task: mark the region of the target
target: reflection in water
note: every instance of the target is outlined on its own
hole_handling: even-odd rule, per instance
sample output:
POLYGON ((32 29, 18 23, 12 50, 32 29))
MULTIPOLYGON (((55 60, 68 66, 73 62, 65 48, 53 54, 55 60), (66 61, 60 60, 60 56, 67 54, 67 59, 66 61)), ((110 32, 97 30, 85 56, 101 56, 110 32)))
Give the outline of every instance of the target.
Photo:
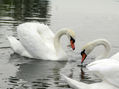
POLYGON ((11 82, 13 81, 9 81, 14 77, 15 77, 17 72, 18 72, 18 68, 20 67, 13 65, 15 64, 7 63, 4 63, 0 64, 0 88, 5 89, 10 88, 11 87, 12 89, 12 83, 14 82, 16 81, 11 82))
MULTIPOLYGON (((10 61, 12 63, 19 64, 19 72, 18 70, 16 77, 15 76, 16 81, 18 78, 19 82, 21 79, 23 82, 26 81, 25 83, 21 83, 24 84, 21 86, 23 87, 21 88, 26 89, 22 86, 27 87, 34 89, 39 88, 44 89, 48 89, 46 88, 51 87, 51 85, 55 87, 57 87, 59 84, 60 77, 59 73, 61 68, 63 68, 66 63, 67 62, 56 62, 48 61, 36 60, 25 58, 21 57, 23 58, 18 58, 18 55, 12 55, 10 61)), ((15 82, 14 85, 16 84, 15 82)))
POLYGON ((91 83, 100 82, 101 80, 88 71, 87 71, 86 67, 81 67, 80 69, 81 73, 80 71, 80 76, 79 77, 81 78, 80 81, 83 82, 91 84, 91 83))
MULTIPOLYGON (((12 68, 9 66, 8 66, 10 69, 8 73, 1 74, 5 76, 2 77, 0 77, 1 79, 1 83, 0 87, 2 87, 2 89, 4 89, 4 86, 6 86, 6 88, 12 88, 25 89, 29 89, 38 88, 45 89, 50 86, 52 85, 57 86, 58 83, 60 78, 59 73, 58 73, 60 69, 61 68, 63 67, 65 63, 63 62, 58 62, 40 61, 33 61, 27 58, 21 57, 17 55, 11 55, 9 62, 17 65, 12 68), (4 75, 12 73, 14 75, 10 75, 7 77, 4 75), (2 79, 5 78, 9 82, 7 83, 6 81, 4 82, 2 79), (15 69, 19 69, 19 71, 12 72, 13 69, 14 71, 15 69), (19 66, 19 68, 16 67, 19 66), (3 81, 4 83, 2 83, 3 81), (11 86, 8 86, 9 85, 11 86)), ((49 0, 0 0, 0 32, 5 33, 5 34, 1 35, 0 35, 3 41, 2 40, 2 44, 6 39, 6 34, 7 33, 11 35, 10 33, 12 30, 13 35, 16 35, 16 31, 15 27, 20 23, 28 21, 35 21, 42 22, 46 24, 50 24, 50 16, 51 16, 50 12, 50 8, 49 4, 50 4, 49 0)), ((5 68, 6 67, 8 69, 6 64, 5 68)), ((6 50, 8 49, 3 49, 6 50)), ((8 44, 7 42, 6 44, 8 44)), ((0 45, 1 47, 1 43, 0 45)), ((5 45, 4 46, 5 48, 5 45)))
POLYGON ((38 20, 36 21, 47 23, 47 21, 48 21, 50 16, 49 13, 49 5, 48 7, 49 1, 45 0, 16 0, 18 1, 14 0, 15 5, 14 12, 15 10, 14 17, 16 20, 21 20, 21 19, 25 21, 30 20, 30 21, 33 20, 38 20))
POLYGON ((82 68, 81 66, 81 77, 80 75, 81 79, 82 79, 86 78, 84 76, 85 74, 82 68))
MULTIPOLYGON (((10 1, 6 0, 1 0, 0 3, 1 1, 0 6, 0 19, 5 20, 2 18, 6 17, 10 17, 15 18, 10 20, 20 21, 37 21, 42 22, 48 24, 49 24, 50 13, 48 12, 50 11, 49 2, 48 0, 8 0, 10 1)), ((10 19, 8 19, 9 22, 10 19)))

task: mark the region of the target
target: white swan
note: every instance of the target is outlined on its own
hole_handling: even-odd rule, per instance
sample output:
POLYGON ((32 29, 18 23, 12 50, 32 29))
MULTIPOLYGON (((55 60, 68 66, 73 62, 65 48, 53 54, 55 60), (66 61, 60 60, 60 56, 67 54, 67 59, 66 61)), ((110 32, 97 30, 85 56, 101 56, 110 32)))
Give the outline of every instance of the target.
POLYGON ((67 83, 73 88, 76 89, 88 89, 86 88, 91 89, 119 89, 119 56, 118 58, 119 54, 118 52, 116 55, 115 55, 107 59, 104 59, 105 56, 106 58, 110 51, 110 46, 108 41, 104 39, 99 39, 94 41, 93 41, 87 44, 83 47, 83 51, 81 53, 82 57, 82 61, 80 62, 84 63, 83 62, 86 57, 96 46, 100 45, 104 45, 105 49, 105 51, 102 55, 98 56, 99 57, 95 59, 97 60, 87 65, 87 69, 91 72, 92 72, 100 78, 102 79, 102 82, 90 84, 86 84, 82 82, 79 82, 75 80, 69 78, 63 75, 62 75, 67 83), (98 60, 98 59, 102 59, 103 60, 98 60))
POLYGON ((60 43, 60 38, 63 36, 61 35, 66 35, 70 41, 72 49, 74 50, 75 48, 74 44, 75 42, 75 34, 72 30, 65 28, 64 28, 60 30, 54 35, 54 34, 49 28, 49 27, 43 24, 41 24, 37 22, 27 22, 22 24, 17 27, 17 30, 19 41, 15 38, 13 37, 8 37, 9 42, 10 42, 12 49, 17 53, 23 56, 29 57, 32 58, 47 60, 66 60, 67 56, 62 47, 60 43))

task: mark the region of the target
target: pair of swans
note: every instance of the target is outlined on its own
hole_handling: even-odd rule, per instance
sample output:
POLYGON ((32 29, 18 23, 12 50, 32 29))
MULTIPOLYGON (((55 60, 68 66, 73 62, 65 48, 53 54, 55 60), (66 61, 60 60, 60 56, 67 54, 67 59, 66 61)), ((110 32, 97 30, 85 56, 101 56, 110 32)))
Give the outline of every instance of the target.
POLYGON ((110 49, 110 44, 107 40, 101 39, 100 39, 90 42, 83 47, 81 52, 82 58, 81 63, 83 63, 83 62, 87 56, 87 54, 88 56, 91 52, 96 46, 103 45, 105 49, 103 53, 96 58, 96 61, 92 62, 91 63, 87 65, 87 69, 91 72, 92 72, 96 75, 101 79, 102 79, 102 82, 90 84, 82 83, 84 82, 79 82, 70 78, 69 78, 66 76, 62 74, 61 74, 65 80, 72 88, 77 89, 88 89, 86 88, 91 89, 119 89, 119 53, 117 53, 111 57, 109 58, 105 58, 107 57, 109 53, 111 48, 110 49))
MULTIPOLYGON (((15 37, 9 36, 8 39, 12 48, 14 51, 22 56, 24 56, 32 58, 47 60, 65 60, 67 57, 65 52, 60 44, 60 37, 61 39, 62 35, 66 35, 70 41, 71 46, 74 51, 75 47, 74 45, 75 41, 75 33, 71 30, 66 28, 59 30, 54 36, 54 34, 46 25, 34 22, 28 22, 23 24, 22 24, 17 27, 17 31, 19 40, 18 41, 15 37)), ((98 76, 103 80, 101 83, 87 84, 80 82, 77 81, 69 78, 64 75, 62 75, 67 82, 70 86, 76 89, 88 89, 86 88, 93 89, 119 89, 119 78, 118 80, 119 74, 119 60, 118 62, 119 53, 113 56, 108 59, 104 59, 105 58, 107 57, 110 51, 110 47, 109 42, 103 39, 99 39, 89 43, 83 47, 81 54, 82 55, 82 59, 81 63, 83 63, 83 62, 87 56, 95 47, 99 45, 103 45, 105 48, 105 50, 103 54, 97 57, 95 62, 93 62, 87 65, 88 70, 92 72, 98 76), (97 60, 98 59, 102 59, 104 60, 97 60)))
POLYGON ((75 33, 70 29, 66 28, 60 29, 55 35, 47 25, 41 24, 37 22, 25 22, 27 23, 20 24, 17 28, 17 32, 19 40, 18 40, 14 37, 13 36, 9 36, 8 39, 10 43, 11 47, 14 51, 16 53, 22 56, 28 57, 31 58, 47 60, 51 60, 55 61, 60 60, 66 60, 67 58, 67 56, 60 43, 60 38, 64 35, 66 35, 70 41, 70 44, 73 50, 75 49, 75 44, 74 46, 75 40, 75 33))

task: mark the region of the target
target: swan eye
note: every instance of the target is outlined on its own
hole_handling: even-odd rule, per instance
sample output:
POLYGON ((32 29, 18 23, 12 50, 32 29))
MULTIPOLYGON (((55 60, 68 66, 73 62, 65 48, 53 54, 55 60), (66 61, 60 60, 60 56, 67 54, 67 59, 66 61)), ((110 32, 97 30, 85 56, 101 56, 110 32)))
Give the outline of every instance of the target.
POLYGON ((81 55, 85 53, 85 48, 82 52, 81 50, 81 54, 80 52, 81 55))
POLYGON ((75 39, 71 36, 70 37, 70 41, 74 41, 72 42, 75 43, 75 39))

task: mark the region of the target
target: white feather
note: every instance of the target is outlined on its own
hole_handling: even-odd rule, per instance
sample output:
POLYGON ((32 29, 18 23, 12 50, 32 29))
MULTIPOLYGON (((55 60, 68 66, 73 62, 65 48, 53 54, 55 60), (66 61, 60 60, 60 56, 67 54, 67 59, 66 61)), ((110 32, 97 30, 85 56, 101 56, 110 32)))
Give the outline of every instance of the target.
POLYGON ((62 35, 66 35, 68 34, 70 36, 74 37, 75 34, 74 34, 72 30, 66 29, 62 29, 59 31, 58 31, 56 35, 52 32, 52 31, 47 25, 41 24, 37 22, 25 22, 27 23, 20 24, 17 28, 18 37, 20 41, 19 42, 14 39, 12 39, 14 40, 10 39, 15 42, 9 42, 11 43, 11 47, 14 49, 15 47, 15 52, 20 54, 21 55, 20 51, 21 53, 24 49, 33 57, 33 58, 47 60, 67 60, 67 56, 60 43, 60 39, 62 35), (17 45, 18 44, 20 45, 20 49, 16 49, 19 48, 17 45), (18 52, 19 50, 20 52, 18 52))

